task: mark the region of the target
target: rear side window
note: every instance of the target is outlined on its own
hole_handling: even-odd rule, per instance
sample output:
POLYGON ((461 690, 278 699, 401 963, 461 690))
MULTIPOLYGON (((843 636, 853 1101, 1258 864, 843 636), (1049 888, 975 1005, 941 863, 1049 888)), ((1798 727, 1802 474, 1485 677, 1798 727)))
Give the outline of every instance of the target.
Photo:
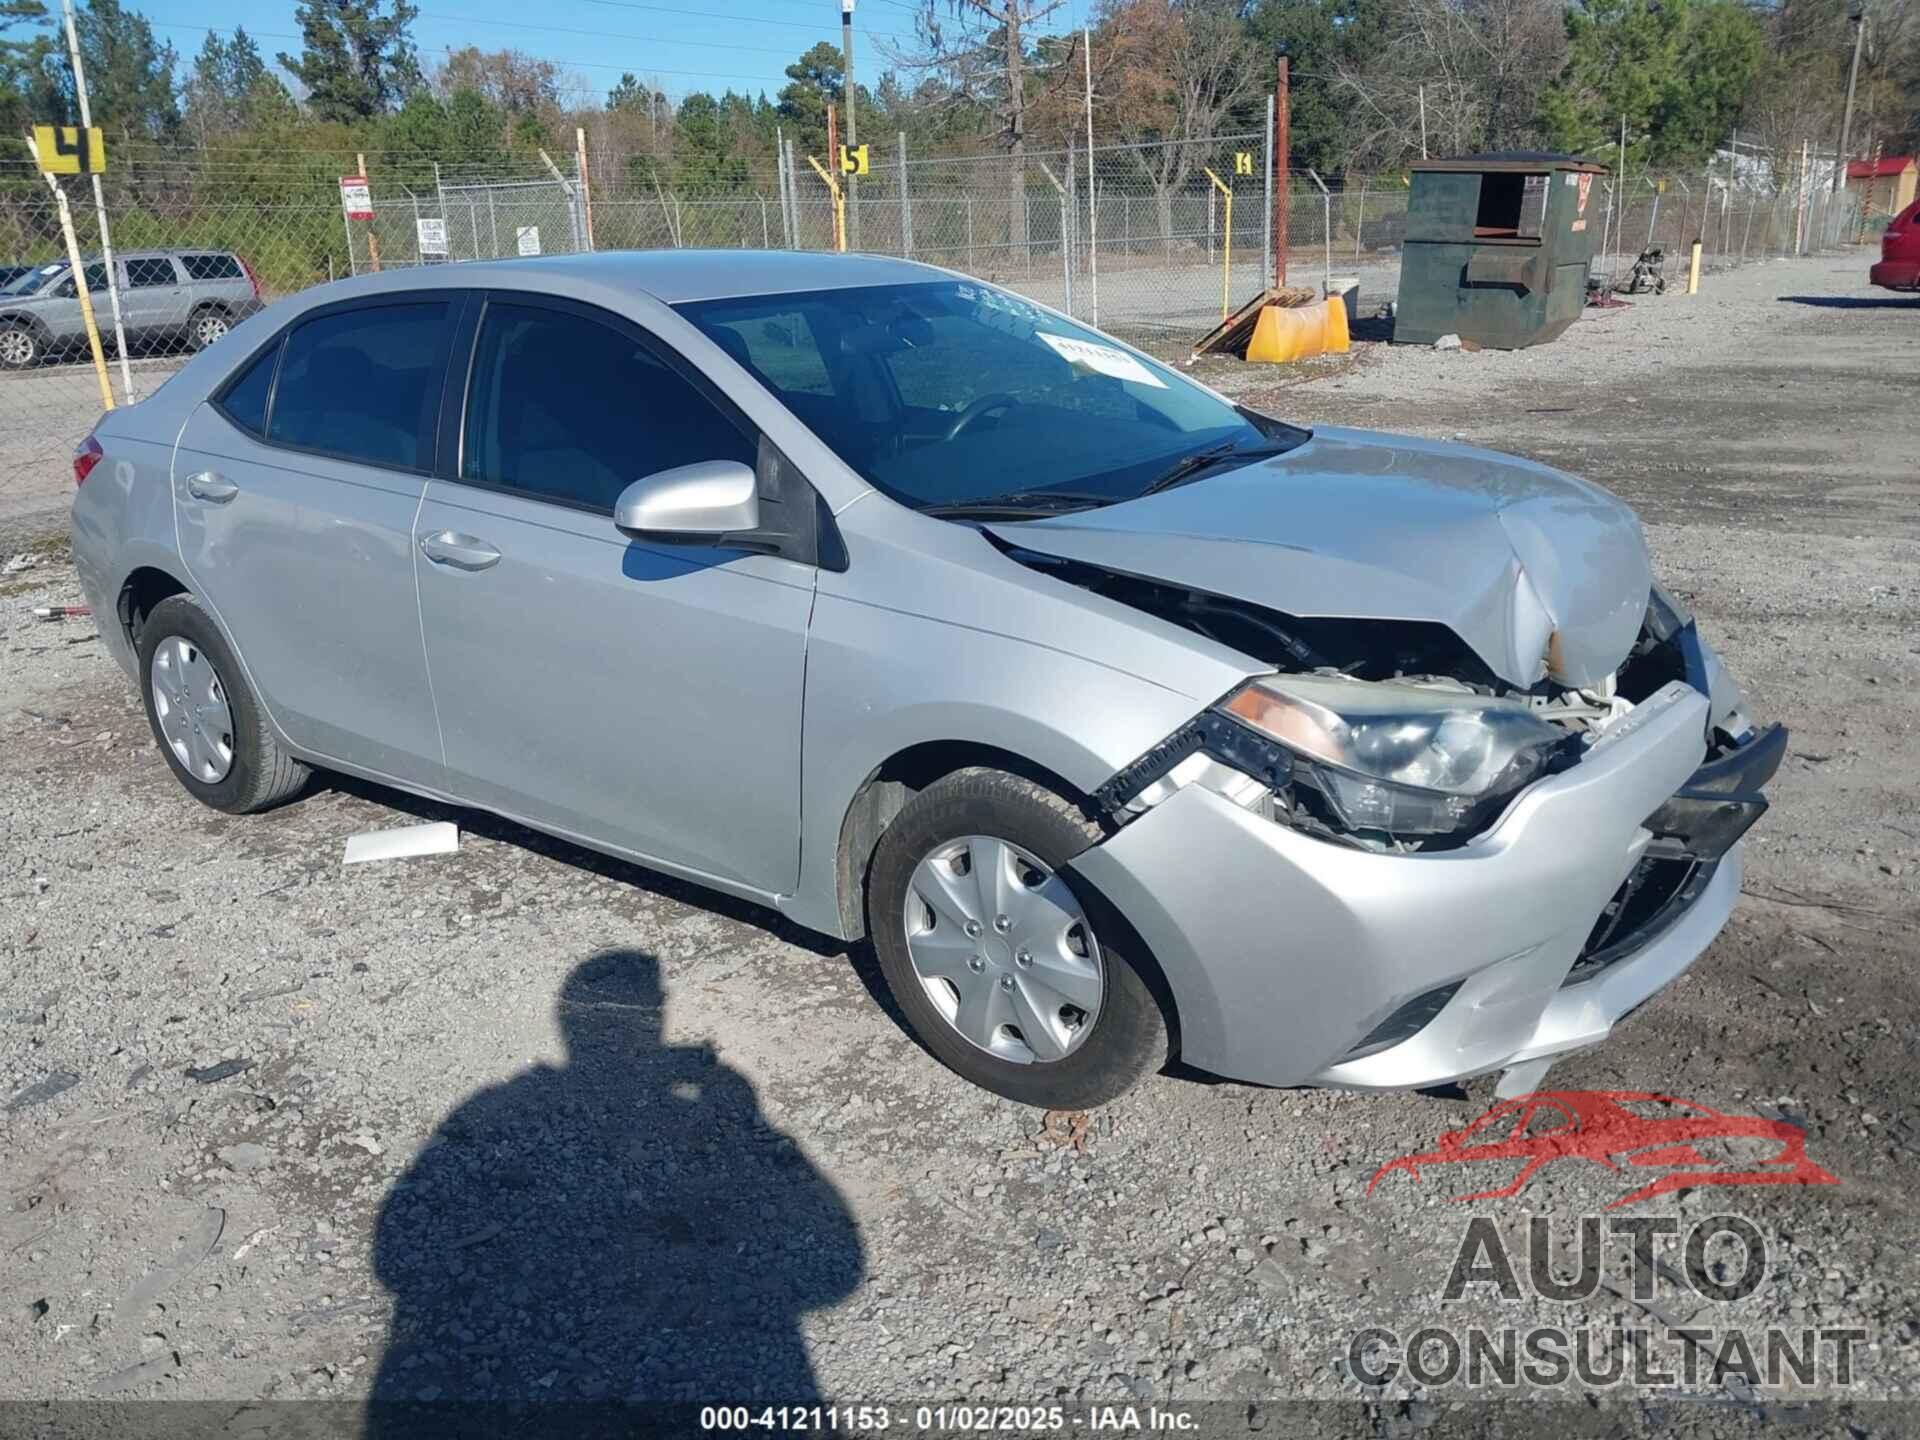
POLYGON ((700 461, 729 460, 755 464, 755 443, 706 396, 626 330, 566 311, 491 303, 482 321, 469 389, 461 478, 510 488, 570 505, 610 513, 621 491, 633 481, 655 472, 700 461))
POLYGON ((135 257, 125 262, 129 288, 156 287, 170 287, 180 283, 171 260, 164 257, 135 257))
POLYGON ((267 435, 270 441, 374 465, 412 470, 430 469, 449 322, 449 304, 437 301, 360 307, 321 316, 296 327, 287 337, 267 435))
POLYGON ((243 279, 244 274, 237 260, 231 254, 185 254, 180 257, 180 262, 188 277, 193 280, 243 279))
POLYGON ((266 436, 267 412, 275 366, 282 346, 276 344, 259 356, 231 383, 217 402, 217 406, 234 423, 257 438, 266 436))

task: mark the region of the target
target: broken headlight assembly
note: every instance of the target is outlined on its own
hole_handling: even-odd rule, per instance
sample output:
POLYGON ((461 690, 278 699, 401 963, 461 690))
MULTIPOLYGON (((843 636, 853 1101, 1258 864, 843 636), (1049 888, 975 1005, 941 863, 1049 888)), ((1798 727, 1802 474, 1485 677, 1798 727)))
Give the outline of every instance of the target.
POLYGON ((1407 683, 1359 682, 1330 677, 1285 675, 1252 680, 1223 702, 1224 713, 1286 748, 1293 755, 1291 799, 1335 831, 1402 838, 1465 837, 1481 829, 1513 794, 1544 774, 1579 741, 1564 728, 1547 722, 1523 704, 1470 691, 1407 683))

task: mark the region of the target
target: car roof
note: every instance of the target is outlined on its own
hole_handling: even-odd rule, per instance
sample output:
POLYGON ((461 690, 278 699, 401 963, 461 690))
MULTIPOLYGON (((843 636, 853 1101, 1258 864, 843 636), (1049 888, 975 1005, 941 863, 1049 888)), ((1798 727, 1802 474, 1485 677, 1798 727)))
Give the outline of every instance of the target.
POLYGON ((882 256, 799 251, 720 249, 676 249, 641 251, 617 251, 462 262, 419 268, 395 269, 357 278, 356 293, 446 285, 483 287, 492 283, 521 289, 538 287, 533 277, 548 276, 564 291, 580 284, 641 292, 669 305, 698 300, 896 284, 922 283, 952 278, 951 272, 916 262, 882 256))

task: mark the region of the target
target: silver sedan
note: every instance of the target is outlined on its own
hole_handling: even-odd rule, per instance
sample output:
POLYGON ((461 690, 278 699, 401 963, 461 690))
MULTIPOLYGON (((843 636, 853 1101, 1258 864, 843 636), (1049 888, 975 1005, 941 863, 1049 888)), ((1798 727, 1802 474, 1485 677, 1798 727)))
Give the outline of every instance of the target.
POLYGON ((1688 616, 1654 584, 1636 517, 1600 488, 1514 457, 1358 431, 1302 429, 1230 402, 1117 340, 991 285, 914 263, 801 253, 615 253, 387 272, 313 289, 248 320, 142 404, 108 414, 75 456, 74 557, 111 649, 141 690, 162 755, 196 799, 238 813, 288 801, 317 766, 479 808, 762 904, 847 942, 867 938, 925 1048, 962 1076, 1017 1101, 1069 1109, 1104 1102, 1171 1058, 1246 1081, 1402 1088, 1500 1070, 1504 1092, 1534 1088, 1552 1057, 1592 1043, 1694 961, 1725 922, 1740 887, 1740 836, 1762 811, 1785 732, 1759 728, 1688 616))

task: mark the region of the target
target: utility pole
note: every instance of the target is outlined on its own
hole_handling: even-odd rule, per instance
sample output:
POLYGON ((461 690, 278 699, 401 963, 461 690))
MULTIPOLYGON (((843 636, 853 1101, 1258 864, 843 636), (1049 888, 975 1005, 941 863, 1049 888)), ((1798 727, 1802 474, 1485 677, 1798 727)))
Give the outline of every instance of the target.
MULTIPOLYGON (((856 85, 854 77, 854 40, 853 19, 855 0, 841 0, 841 32, 843 59, 843 96, 846 114, 846 142, 849 150, 857 149, 856 85)), ((860 248, 860 216, 857 202, 858 186, 856 177, 849 175, 845 179, 852 246, 856 250, 860 248)), ((839 159, 837 152, 831 157, 833 165, 838 166, 839 159)))
POLYGON ((1098 196, 1096 186, 1095 171, 1090 29, 1083 25, 1082 45, 1083 55, 1083 74, 1087 147, 1088 235, 1088 260, 1090 273, 1092 322, 1096 329, 1099 324, 1097 210, 1098 196))
POLYGON ((1843 188, 1858 74, 1866 26, 1866 17, 1862 0, 1852 0, 1849 6, 1849 16, 1855 31, 1853 50, 1832 190, 1837 195, 1843 188))
POLYGON ((1274 167, 1272 227, 1274 260, 1274 285, 1281 288, 1286 284, 1288 257, 1288 197, 1290 181, 1290 122, 1289 59, 1283 55, 1278 58, 1274 115, 1274 167))
MULTIPOLYGON (((124 399, 129 406, 135 402, 129 363, 129 349, 125 334, 119 285, 109 233, 101 177, 96 170, 90 177, 102 247, 124 399)), ((81 128, 91 129, 90 105, 76 30, 72 0, 63 0, 64 23, 73 73, 81 128)), ((83 278, 76 266, 76 284, 83 278)))

